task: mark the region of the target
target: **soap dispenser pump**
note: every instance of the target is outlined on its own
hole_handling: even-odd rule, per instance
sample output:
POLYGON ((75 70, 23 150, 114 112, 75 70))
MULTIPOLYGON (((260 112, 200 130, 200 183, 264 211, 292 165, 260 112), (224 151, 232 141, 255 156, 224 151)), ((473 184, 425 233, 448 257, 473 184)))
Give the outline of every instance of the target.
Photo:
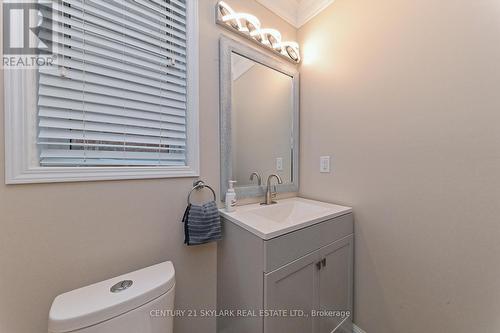
POLYGON ((226 212, 231 212, 235 211, 236 199, 236 194, 234 189, 234 185, 237 181, 230 180, 228 183, 229 186, 225 196, 225 208, 226 212))

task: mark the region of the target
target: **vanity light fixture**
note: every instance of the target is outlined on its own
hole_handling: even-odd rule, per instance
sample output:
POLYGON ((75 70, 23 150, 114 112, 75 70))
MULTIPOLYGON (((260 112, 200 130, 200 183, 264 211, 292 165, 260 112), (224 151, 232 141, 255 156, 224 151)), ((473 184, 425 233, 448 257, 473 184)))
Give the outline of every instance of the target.
POLYGON ((298 42, 288 41, 282 41, 281 33, 277 29, 261 28, 261 24, 257 17, 253 15, 245 13, 237 13, 224 1, 219 1, 217 4, 217 23, 226 28, 273 51, 286 59, 295 63, 300 63, 301 59, 300 54, 300 48, 298 42))
POLYGON ((231 14, 223 16, 222 19, 224 22, 228 22, 233 28, 237 27, 240 32, 247 32, 254 31, 260 29, 260 23, 256 17, 252 15, 244 13, 234 13, 236 14, 231 14), (242 22, 246 22, 244 26, 242 22), (233 23, 236 22, 236 24, 233 23))
POLYGON ((271 29, 267 28, 268 29, 263 29, 255 30, 249 35, 251 36, 258 39, 260 42, 266 45, 271 47, 279 52, 281 52, 281 33, 275 29, 271 29))
POLYGON ((233 19, 234 15, 236 14, 232 8, 223 1, 220 1, 217 6, 217 15, 218 19, 220 19, 225 23, 227 22, 233 29, 237 29, 238 31, 242 31, 242 27, 239 19, 233 19), (226 21, 223 20, 225 19, 226 21))
POLYGON ((298 51, 299 50, 299 46, 298 43, 294 42, 282 42, 281 45, 283 49, 292 60, 299 62, 300 60, 300 55, 298 51))

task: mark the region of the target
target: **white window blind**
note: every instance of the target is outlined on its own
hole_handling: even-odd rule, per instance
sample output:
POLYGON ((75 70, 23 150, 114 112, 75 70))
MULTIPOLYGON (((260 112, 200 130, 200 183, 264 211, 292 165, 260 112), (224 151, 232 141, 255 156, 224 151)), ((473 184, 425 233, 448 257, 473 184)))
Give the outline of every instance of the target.
POLYGON ((187 152, 187 73, 186 0, 54 0, 53 24, 45 26, 39 33, 42 40, 50 40, 55 35, 55 67, 39 69, 38 98, 38 144, 41 166, 186 166, 187 152))

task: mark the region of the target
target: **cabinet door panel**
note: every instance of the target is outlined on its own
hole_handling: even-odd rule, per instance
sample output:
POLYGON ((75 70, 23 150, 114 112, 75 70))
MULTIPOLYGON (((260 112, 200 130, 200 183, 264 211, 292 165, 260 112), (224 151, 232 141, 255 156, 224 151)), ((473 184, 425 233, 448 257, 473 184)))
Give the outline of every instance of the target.
MULTIPOLYGON (((319 275, 319 309, 325 311, 349 311, 352 317, 353 265, 353 236, 351 235, 328 246, 322 249, 320 255, 324 263, 319 275)), ((319 316, 319 333, 344 332, 352 332, 352 318, 350 317, 342 323, 343 318, 336 315, 319 316)))
POLYGON ((318 271, 319 253, 318 251, 311 254, 289 264, 271 273, 265 274, 264 281, 265 300, 264 307, 267 310, 286 310, 289 315, 284 317, 278 316, 268 316, 264 317, 264 333, 311 333, 316 331, 314 320, 310 315, 312 310, 317 308, 318 298, 318 283, 319 278, 318 271), (291 316, 296 309, 302 311, 308 317, 300 316, 291 316))

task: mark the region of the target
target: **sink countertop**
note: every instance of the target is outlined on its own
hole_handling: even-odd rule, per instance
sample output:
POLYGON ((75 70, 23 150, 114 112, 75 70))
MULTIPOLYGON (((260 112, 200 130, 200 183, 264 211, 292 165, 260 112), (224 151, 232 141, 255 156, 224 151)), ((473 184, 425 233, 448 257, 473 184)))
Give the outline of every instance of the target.
POLYGON ((280 200, 276 204, 267 206, 258 204, 254 204, 237 206, 235 211, 230 213, 226 212, 225 209, 220 209, 220 214, 226 219, 265 240, 267 240, 301 229, 352 212, 352 208, 298 197, 280 200))

